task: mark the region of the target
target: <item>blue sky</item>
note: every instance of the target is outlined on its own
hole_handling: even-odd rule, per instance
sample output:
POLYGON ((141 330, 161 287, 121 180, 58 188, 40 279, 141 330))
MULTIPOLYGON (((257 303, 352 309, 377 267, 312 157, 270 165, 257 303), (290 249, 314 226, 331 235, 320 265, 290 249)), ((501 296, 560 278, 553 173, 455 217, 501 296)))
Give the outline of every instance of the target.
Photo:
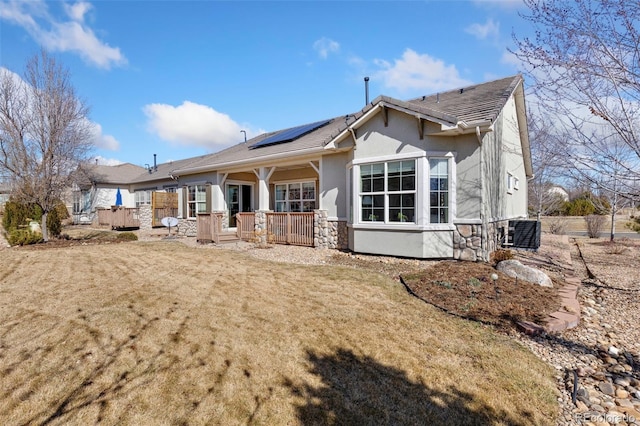
POLYGON ((79 95, 90 104, 96 144, 95 156, 104 164, 127 162, 140 165, 152 162, 154 152, 161 163, 217 151, 242 141, 244 129, 249 138, 263 132, 277 130, 350 113, 362 109, 365 99, 363 77, 370 76, 370 100, 381 94, 406 99, 515 74, 519 70, 506 49, 513 45, 511 34, 514 28, 520 37, 528 32, 527 22, 517 15, 525 10, 520 0, 482 1, 257 1, 114 1, 74 2, 31 0, 27 1, 0 0, 0 66, 21 75, 26 61, 44 47, 71 71, 72 81, 79 95))

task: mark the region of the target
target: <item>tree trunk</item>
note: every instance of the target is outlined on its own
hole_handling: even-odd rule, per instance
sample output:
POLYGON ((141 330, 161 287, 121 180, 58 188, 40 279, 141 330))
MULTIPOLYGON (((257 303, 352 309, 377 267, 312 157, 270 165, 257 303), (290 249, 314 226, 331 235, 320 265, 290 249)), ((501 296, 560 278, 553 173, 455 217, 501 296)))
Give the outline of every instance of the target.
POLYGON ((46 242, 48 241, 48 232, 47 223, 48 213, 47 211, 43 211, 41 223, 42 236, 45 243, 46 242))

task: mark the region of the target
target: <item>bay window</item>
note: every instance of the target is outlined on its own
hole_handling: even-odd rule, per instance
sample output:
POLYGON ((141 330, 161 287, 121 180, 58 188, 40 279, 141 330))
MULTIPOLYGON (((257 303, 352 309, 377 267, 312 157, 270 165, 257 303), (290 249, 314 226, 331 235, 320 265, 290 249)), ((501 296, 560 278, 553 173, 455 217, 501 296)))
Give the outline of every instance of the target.
POLYGON ((406 222, 415 223, 416 177, 416 160, 397 161, 360 165, 360 182, 361 222, 406 222))
MULTIPOLYGON (((393 159, 371 163, 357 163, 349 171, 349 178, 354 180, 352 188, 355 192, 350 199, 355 205, 348 211, 353 213, 352 221, 358 225, 371 224, 387 225, 412 224, 422 226, 451 224, 455 215, 455 205, 452 204, 455 197, 455 164, 452 160, 453 155, 443 152, 440 156, 411 158, 393 159)), ((432 229, 441 229, 438 225, 432 229)))
POLYGON ((430 209, 430 223, 449 223, 449 161, 446 159, 429 159, 430 173, 429 172, 430 209))

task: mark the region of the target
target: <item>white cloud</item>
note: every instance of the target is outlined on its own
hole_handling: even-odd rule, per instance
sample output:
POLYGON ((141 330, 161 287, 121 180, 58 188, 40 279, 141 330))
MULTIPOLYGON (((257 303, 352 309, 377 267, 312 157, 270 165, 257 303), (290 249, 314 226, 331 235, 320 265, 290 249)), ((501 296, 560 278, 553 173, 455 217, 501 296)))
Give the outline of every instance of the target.
POLYGON ((181 105, 175 106, 164 104, 148 104, 142 109, 148 118, 148 127, 149 131, 158 135, 161 139, 181 145, 203 147, 212 150, 231 145, 242 141, 244 137, 239 130, 246 130, 248 138, 253 137, 252 132, 234 121, 226 114, 217 111, 209 106, 198 104, 185 100, 181 105))
POLYGON ((492 18, 488 18, 485 24, 475 23, 465 28, 465 32, 466 32, 476 37, 477 39, 484 40, 488 38, 496 38, 499 36, 500 26, 499 22, 494 22, 492 18))
POLYGON ((92 9, 92 4, 85 2, 79 2, 72 5, 66 4, 63 5, 69 17, 76 21, 80 22, 84 21, 84 17, 87 12, 92 9))
POLYGON ((47 4, 41 0, 28 1, 14 0, 8 1, 0 1, 0 19, 16 24, 24 28, 34 40, 48 50, 64 52, 73 52, 78 54, 87 62, 100 68, 108 69, 115 65, 124 65, 127 61, 119 48, 110 46, 98 38, 90 27, 84 23, 85 14, 93 7, 90 3, 81 2, 71 5, 63 4, 65 11, 72 20, 66 20, 52 16, 49 12, 47 4))
POLYGON ((471 82, 460 77, 455 65, 447 65, 442 60, 434 58, 427 54, 419 54, 411 49, 406 49, 401 59, 395 59, 393 64, 384 60, 377 59, 373 62, 381 69, 375 73, 376 79, 382 80, 384 86, 404 92, 417 90, 431 92, 469 85, 471 82))
POLYGON ((93 142, 97 148, 106 150, 115 151, 119 150, 120 145, 116 138, 110 135, 103 134, 101 125, 90 121, 90 125, 93 142))
POLYGON ((337 53, 340 49, 340 44, 334 40, 324 37, 314 42, 313 47, 322 59, 326 59, 330 53, 337 53))
POLYGON ((107 158, 100 156, 96 156, 93 161, 100 165, 113 166, 119 165, 125 163, 122 161, 117 159, 107 158))

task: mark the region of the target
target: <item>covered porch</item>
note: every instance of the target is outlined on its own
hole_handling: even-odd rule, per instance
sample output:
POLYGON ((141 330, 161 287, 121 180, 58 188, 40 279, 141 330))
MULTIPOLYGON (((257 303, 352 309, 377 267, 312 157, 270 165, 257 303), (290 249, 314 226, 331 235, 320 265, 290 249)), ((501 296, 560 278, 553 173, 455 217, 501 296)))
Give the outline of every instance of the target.
MULTIPOLYGON (((323 182, 322 160, 318 158, 292 163, 283 163, 276 166, 264 166, 241 170, 217 171, 209 189, 211 208, 197 215, 197 232, 199 240, 218 242, 221 235, 235 234, 238 239, 260 243, 288 244, 315 247, 328 247, 335 248, 347 246, 338 244, 338 227, 330 225, 328 220, 329 214, 322 206, 321 190, 323 182)), ((342 239, 346 240, 347 235, 345 222, 342 239)))

